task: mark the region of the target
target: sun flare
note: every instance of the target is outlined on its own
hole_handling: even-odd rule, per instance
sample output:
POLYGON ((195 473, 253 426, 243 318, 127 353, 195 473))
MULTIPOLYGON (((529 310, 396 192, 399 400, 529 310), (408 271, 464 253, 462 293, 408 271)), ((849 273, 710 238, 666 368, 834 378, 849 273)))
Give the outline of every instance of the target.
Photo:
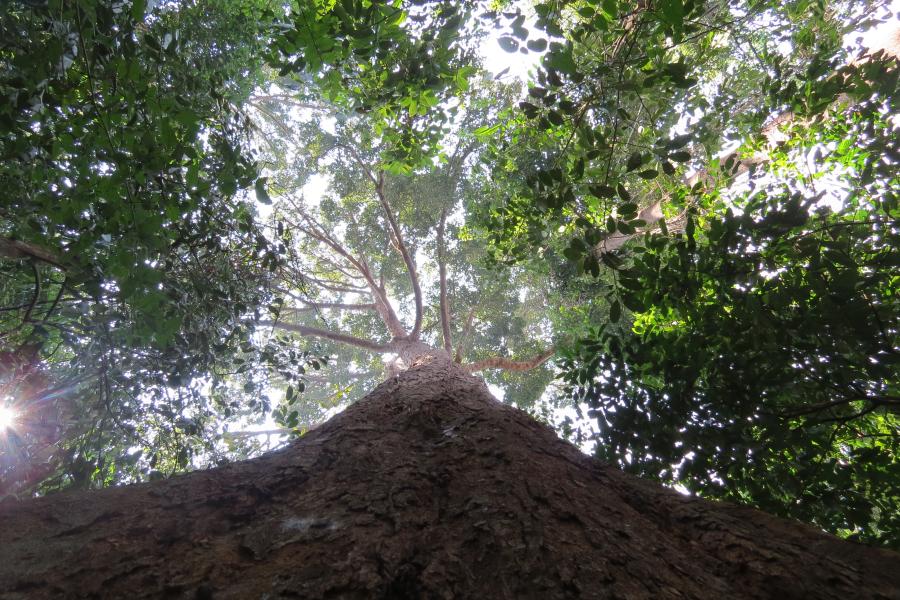
POLYGON ((13 426, 16 420, 17 414, 14 410, 8 407, 4 406, 0 406, 0 430, 3 430, 13 426))

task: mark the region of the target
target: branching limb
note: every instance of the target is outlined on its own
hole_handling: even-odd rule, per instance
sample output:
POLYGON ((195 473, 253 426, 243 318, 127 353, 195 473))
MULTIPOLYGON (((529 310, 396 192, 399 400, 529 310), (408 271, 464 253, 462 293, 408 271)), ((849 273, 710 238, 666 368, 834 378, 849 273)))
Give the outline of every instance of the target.
POLYGON ((461 360, 465 345, 471 330, 475 313, 475 309, 473 306, 470 310, 467 316, 465 324, 457 346, 454 358, 454 362, 461 363, 461 360))
POLYGON ((325 231, 324 227, 307 214, 300 213, 307 225, 297 225, 297 228, 315 239, 324 243, 349 262, 365 279, 371 293, 376 301, 376 308, 386 327, 393 337, 403 338, 407 335, 405 330, 396 315, 387 298, 384 288, 376 283, 368 266, 364 261, 355 257, 330 235, 325 231))
POLYGON ((23 324, 30 322, 32 313, 40 298, 41 292, 41 280, 40 271, 36 260, 32 260, 31 265, 34 276, 34 293, 31 301, 26 310, 23 320, 23 324))
POLYGON ((275 328, 300 334, 304 336, 315 337, 321 338, 343 343, 375 352, 384 352, 388 350, 388 346, 364 339, 349 335, 318 328, 266 320, 257 323, 262 326, 269 326, 275 328))
POLYGON ((444 348, 449 355, 452 351, 449 303, 447 288, 447 284, 444 241, 444 235, 446 220, 446 208, 442 212, 440 222, 437 231, 437 256, 439 269, 440 291, 440 310, 443 341, 444 348))
POLYGON ((376 190, 378 197, 395 238, 396 243, 406 265, 413 289, 416 310, 414 326, 408 337, 413 340, 418 340, 421 329, 423 314, 423 307, 422 294, 414 262, 403 240, 403 236, 384 193, 384 175, 382 171, 378 177, 376 184, 376 190))
POLYGON ((900 397, 887 395, 877 396, 862 396, 850 396, 794 409, 777 413, 778 416, 787 418, 808 415, 855 402, 861 401, 868 402, 873 409, 879 406, 900 406, 900 397))
POLYGON ((281 310, 293 312, 309 312, 324 309, 329 309, 355 311, 377 310, 375 303, 363 303, 359 304, 330 302, 314 302, 302 300, 306 306, 299 308, 288 307, 281 310))
POLYGON ((65 271, 65 267, 59 258, 50 251, 27 242, 5 238, 0 238, 0 258, 14 259, 31 258, 50 264, 65 271))
POLYGON ((345 144, 341 144, 340 146, 348 151, 353 159, 363 170, 371 181, 377 185, 379 185, 380 178, 377 179, 369 167, 361 158, 356 150, 352 146, 345 144))
POLYGON ((530 359, 522 361, 517 361, 504 357, 493 357, 472 363, 463 365, 463 368, 470 372, 475 372, 493 368, 519 372, 531 370, 539 366, 545 362, 555 354, 555 348, 552 348, 530 359))
POLYGON ((257 95, 253 96, 249 99, 249 103, 255 106, 260 103, 270 101, 280 103, 288 103, 297 108, 321 111, 331 111, 333 108, 326 105, 314 103, 304 102, 288 94, 269 94, 265 95, 257 95))

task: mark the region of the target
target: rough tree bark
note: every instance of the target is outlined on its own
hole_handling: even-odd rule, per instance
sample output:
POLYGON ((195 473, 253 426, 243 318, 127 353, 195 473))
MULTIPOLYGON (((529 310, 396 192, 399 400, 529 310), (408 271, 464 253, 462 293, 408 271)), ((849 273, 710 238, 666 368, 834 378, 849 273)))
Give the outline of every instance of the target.
POLYGON ((491 398, 483 382, 443 355, 424 359, 285 450, 252 460, 154 483, 11 502, 0 505, 0 596, 3 600, 100 597, 221 599, 270 598, 499 599, 614 598, 900 598, 900 555, 845 542, 807 526, 771 517, 755 510, 690 498, 635 478, 585 456, 530 417, 491 398))

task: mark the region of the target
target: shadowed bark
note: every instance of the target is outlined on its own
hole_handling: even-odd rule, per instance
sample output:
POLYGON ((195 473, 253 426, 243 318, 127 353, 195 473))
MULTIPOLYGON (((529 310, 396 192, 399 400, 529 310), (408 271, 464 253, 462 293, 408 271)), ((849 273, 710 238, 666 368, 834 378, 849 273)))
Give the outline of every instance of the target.
POLYGON ((607 598, 900 598, 900 555, 845 542, 807 526, 778 519, 755 510, 690 498, 633 477, 588 457, 525 414, 492 399, 483 383, 443 355, 424 359, 286 449, 261 458, 154 483, 98 491, 76 492, 0 505, 0 599, 60 598, 347 598, 420 599, 439 598, 508 599, 607 598))

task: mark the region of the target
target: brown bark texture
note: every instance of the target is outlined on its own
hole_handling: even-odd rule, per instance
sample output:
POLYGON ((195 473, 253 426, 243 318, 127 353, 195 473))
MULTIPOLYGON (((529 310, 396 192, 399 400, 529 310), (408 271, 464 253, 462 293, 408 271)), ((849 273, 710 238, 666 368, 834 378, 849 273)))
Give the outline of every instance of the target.
POLYGON ((278 598, 487 599, 629 598, 900 598, 900 555, 847 542, 798 523, 781 520, 752 509, 691 498, 638 479, 588 457, 525 414, 493 399, 482 382, 444 356, 426 357, 287 449, 255 459, 147 484, 8 502, 0 506, 0 599, 89 598, 165 598, 210 599, 278 598))

